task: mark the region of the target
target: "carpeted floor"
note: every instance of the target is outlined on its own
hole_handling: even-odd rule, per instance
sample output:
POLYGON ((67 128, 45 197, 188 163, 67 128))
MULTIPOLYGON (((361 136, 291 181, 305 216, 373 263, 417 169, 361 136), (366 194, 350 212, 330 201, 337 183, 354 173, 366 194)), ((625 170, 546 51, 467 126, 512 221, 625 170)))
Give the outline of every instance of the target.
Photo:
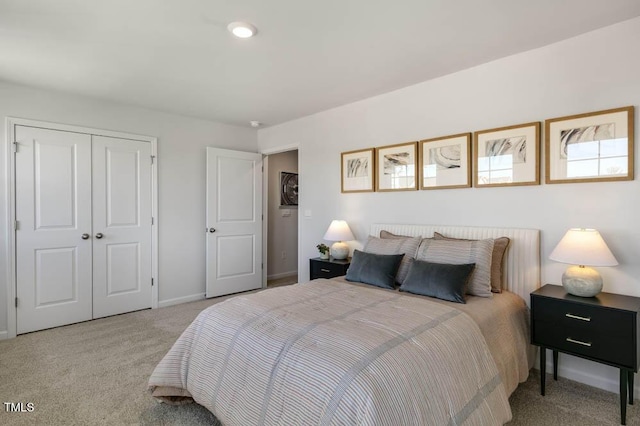
MULTIPOLYGON (((179 335, 201 310, 226 298, 218 298, 152 310, 141 311, 19 336, 15 339, 0 341, 0 402, 33 403, 35 409, 31 412, 6 412, 4 406, 0 406, 0 425, 198 425, 217 424, 215 417, 204 408, 196 404, 175 407, 156 403, 146 391, 148 376, 179 335)), ((547 380, 547 397, 539 396, 538 379, 534 372, 516 391, 510 399, 514 420, 508 425, 619 425, 618 395, 566 380, 547 380)), ((629 407, 627 425, 640 425, 640 409, 638 404, 629 407)))
POLYGON ((290 285, 298 282, 298 277, 296 273, 295 275, 291 275, 275 279, 268 279, 267 285, 269 288, 290 285))

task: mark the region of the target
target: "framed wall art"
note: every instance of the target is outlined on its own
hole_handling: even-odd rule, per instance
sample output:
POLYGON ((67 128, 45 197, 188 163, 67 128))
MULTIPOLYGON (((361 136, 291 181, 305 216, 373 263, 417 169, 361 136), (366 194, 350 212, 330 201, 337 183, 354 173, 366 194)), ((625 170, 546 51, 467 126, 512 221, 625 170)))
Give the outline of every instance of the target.
POLYGON ((545 120, 545 183, 565 183, 630 180, 634 179, 634 106, 620 108, 545 120))
POLYGON ((396 191, 417 190, 418 186, 417 159, 417 142, 411 142, 376 148, 376 189, 379 191, 396 191))
POLYGON ((480 131, 474 133, 474 187, 487 187, 536 185, 540 183, 539 163, 540 131, 540 122, 533 122, 524 124, 480 131))
POLYGON ((420 189, 434 189, 463 188, 471 186, 471 133, 467 133, 418 141, 419 153, 419 175, 420 189))
POLYGON ((345 152, 341 153, 341 193, 362 192, 371 192, 375 189, 374 184, 375 180, 374 175, 374 148, 345 152))

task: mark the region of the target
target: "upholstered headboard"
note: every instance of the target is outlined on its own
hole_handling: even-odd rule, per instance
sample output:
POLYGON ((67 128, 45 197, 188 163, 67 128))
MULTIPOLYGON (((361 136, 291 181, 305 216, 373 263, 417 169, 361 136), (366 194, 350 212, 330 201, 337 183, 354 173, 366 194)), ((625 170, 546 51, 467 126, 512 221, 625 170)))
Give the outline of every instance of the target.
POLYGON ((533 229, 503 228, 427 225, 388 224, 372 224, 370 232, 371 236, 379 236, 381 230, 385 230, 398 235, 432 237, 435 231, 448 237, 470 239, 477 239, 507 237, 511 239, 504 263, 503 287, 519 295, 529 304, 529 293, 540 287, 540 231, 533 229))

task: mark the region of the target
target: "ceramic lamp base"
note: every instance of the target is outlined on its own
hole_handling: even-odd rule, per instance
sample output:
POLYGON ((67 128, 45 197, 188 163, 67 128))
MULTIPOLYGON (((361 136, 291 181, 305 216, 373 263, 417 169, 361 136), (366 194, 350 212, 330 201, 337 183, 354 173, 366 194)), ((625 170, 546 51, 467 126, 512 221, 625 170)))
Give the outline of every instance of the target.
POLYGON ((565 271, 562 277, 562 285, 567 292, 573 295, 583 297, 593 297, 600 293, 603 287, 603 282, 599 273, 593 268, 581 266, 572 266, 565 271))
POLYGON ((349 247, 346 243, 339 241, 340 242, 335 242, 331 247, 331 256, 335 259, 341 260, 347 258, 349 253, 349 247))

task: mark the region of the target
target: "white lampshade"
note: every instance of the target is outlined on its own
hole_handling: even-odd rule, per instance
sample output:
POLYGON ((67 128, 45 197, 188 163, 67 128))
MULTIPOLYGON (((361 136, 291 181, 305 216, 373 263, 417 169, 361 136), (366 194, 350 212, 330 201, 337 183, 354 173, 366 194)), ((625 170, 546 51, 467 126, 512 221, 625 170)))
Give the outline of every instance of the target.
POLYGON ((567 232, 549 256, 551 260, 574 265, 568 268, 562 276, 562 284, 566 291, 572 295, 584 297, 594 297, 602 290, 603 284, 602 278, 598 272, 589 266, 614 266, 619 264, 597 230, 574 228, 567 232))
POLYGON ((346 221, 342 220, 333 220, 330 225, 323 238, 328 241, 347 241, 354 240, 355 238, 348 225, 346 221))
POLYGON ((330 241, 335 241, 331 248, 331 254, 334 259, 347 259, 349 252, 349 246, 342 241, 354 240, 355 238, 348 225, 345 220, 333 220, 330 225, 324 236, 324 239, 330 241))
POLYGON ((617 266, 618 262, 597 230, 591 229, 574 228, 567 231, 564 236, 549 256, 550 259, 558 262, 576 265, 591 266, 617 266))

